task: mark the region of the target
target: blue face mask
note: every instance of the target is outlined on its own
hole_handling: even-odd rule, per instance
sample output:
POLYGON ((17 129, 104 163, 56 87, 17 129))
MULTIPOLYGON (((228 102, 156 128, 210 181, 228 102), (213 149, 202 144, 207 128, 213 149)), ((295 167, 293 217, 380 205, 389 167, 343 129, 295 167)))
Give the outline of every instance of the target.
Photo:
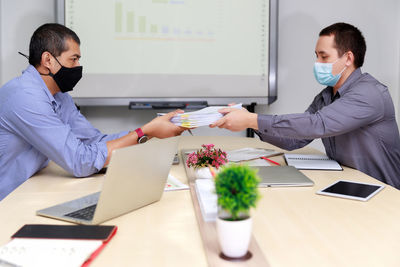
POLYGON ((330 63, 323 63, 315 62, 314 67, 314 75, 316 79, 320 84, 328 86, 335 86, 344 71, 347 67, 347 65, 339 74, 335 75, 332 74, 332 70, 333 66, 340 58, 335 61, 336 62, 330 63))

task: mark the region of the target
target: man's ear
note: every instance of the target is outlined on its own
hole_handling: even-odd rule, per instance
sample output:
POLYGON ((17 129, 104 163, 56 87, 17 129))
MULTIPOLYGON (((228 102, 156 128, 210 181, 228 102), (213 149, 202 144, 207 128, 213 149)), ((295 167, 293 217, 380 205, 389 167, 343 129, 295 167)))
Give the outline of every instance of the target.
POLYGON ((50 53, 46 51, 42 53, 41 60, 41 65, 49 69, 52 67, 52 63, 51 61, 52 57, 50 53))
POLYGON ((348 67, 353 65, 354 67, 354 55, 352 51, 347 51, 346 54, 346 63, 345 63, 348 67))

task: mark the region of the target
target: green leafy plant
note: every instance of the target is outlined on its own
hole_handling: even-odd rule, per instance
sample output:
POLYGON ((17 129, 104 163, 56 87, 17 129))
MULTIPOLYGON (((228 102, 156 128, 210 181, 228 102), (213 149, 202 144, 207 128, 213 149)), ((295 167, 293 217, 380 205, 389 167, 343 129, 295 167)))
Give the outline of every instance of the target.
POLYGON ((261 181, 257 174, 257 171, 246 165, 231 164, 222 168, 215 178, 215 188, 218 199, 218 205, 224 210, 229 213, 230 217, 223 219, 234 221, 243 219, 249 217, 249 212, 251 207, 255 208, 260 196, 257 185, 261 181))

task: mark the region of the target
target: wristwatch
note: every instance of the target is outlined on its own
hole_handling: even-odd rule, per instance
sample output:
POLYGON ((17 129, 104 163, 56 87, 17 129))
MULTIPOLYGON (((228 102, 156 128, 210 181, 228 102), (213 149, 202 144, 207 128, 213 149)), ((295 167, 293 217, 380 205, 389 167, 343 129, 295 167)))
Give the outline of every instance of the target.
POLYGON ((137 142, 140 144, 144 143, 148 140, 148 136, 144 134, 141 128, 136 128, 138 129, 135 129, 136 134, 137 132, 138 137, 137 142))

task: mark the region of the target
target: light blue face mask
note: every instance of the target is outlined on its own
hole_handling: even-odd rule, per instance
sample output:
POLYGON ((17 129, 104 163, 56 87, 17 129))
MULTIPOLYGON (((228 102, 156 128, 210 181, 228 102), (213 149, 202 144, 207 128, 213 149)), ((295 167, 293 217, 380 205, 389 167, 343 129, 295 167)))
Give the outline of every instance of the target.
POLYGON ((333 66, 340 58, 335 61, 336 62, 330 63, 323 63, 315 62, 314 67, 314 75, 316 79, 320 84, 328 86, 335 86, 344 71, 347 67, 346 65, 344 68, 339 74, 335 75, 332 74, 332 70, 333 66))

